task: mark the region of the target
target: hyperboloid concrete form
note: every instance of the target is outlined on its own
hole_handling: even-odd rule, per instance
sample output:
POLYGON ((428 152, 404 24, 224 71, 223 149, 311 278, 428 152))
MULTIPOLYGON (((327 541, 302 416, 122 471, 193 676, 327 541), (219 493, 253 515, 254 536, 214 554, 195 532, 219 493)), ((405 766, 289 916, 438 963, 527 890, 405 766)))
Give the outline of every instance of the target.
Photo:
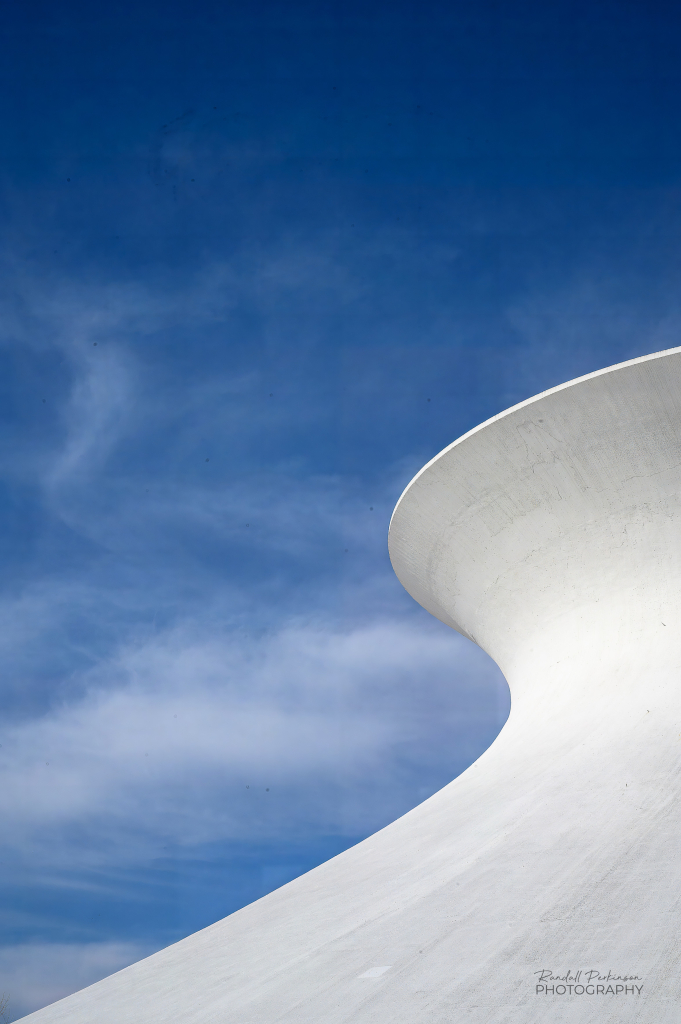
POLYGON ((484 648, 501 666, 512 692, 511 717, 495 742, 461 777, 386 829, 254 904, 125 970, 25 1019, 37 1024, 146 1024, 181 1021, 185 1024, 533 1024, 537 1022, 681 1022, 681 773, 681 348, 600 371, 529 400, 483 424, 444 450, 417 475, 399 500, 389 531, 394 569, 409 593, 431 613, 484 648))

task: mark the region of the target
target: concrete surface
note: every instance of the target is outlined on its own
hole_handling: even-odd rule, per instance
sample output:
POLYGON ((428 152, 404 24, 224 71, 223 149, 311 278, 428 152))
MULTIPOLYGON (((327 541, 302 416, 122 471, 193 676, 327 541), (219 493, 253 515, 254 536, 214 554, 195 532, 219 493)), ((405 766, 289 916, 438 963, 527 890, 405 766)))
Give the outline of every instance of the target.
POLYGON ((521 404, 465 435, 426 465, 402 495, 390 525, 390 552, 398 577, 419 603, 492 654, 510 683, 513 704, 509 721, 488 751, 452 784, 373 837, 245 909, 125 970, 24 1019, 32 1024, 144 1024, 181 1021, 185 1024, 438 1024, 523 1022, 681 1022, 679 962, 681 923, 681 348, 594 373, 521 404))

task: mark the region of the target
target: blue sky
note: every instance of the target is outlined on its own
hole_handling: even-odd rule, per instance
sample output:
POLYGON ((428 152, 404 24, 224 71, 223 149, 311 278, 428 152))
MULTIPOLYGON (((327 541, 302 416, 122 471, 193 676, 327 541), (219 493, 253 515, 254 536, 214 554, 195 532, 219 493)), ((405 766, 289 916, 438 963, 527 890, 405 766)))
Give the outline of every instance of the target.
POLYGON ((414 605, 392 574, 385 545, 389 516, 400 493, 420 466, 463 432, 519 400, 602 366, 680 343, 681 26, 675 4, 611 2, 324 2, 52 4, 13 0, 3 13, 0 280, 0 821, 0 983, 15 1019, 235 910, 393 820, 463 771, 491 742, 508 714, 508 688, 487 656, 414 605))

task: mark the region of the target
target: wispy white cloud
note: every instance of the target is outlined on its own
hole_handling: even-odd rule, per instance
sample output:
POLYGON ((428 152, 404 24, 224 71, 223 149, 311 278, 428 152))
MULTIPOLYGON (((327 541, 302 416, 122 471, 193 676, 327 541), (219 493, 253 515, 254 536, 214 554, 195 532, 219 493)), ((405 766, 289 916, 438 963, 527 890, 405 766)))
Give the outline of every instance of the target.
POLYGON ((51 491, 76 476, 89 476, 93 465, 100 470, 107 455, 119 439, 122 430, 126 427, 130 409, 134 401, 131 373, 120 351, 102 346, 102 353, 94 357, 88 353, 79 360, 78 374, 62 413, 65 424, 65 440, 62 449, 51 464, 47 474, 46 484, 51 491))
MULTIPOLYGON (((41 717, 3 730, 0 769, 0 814, 6 824, 6 843, 32 847, 36 857, 46 834, 76 822, 96 839, 136 832, 144 837, 144 855, 170 838, 181 846, 226 839, 272 838, 299 831, 357 834, 408 808, 423 777, 457 771, 490 741, 488 717, 502 714, 505 686, 494 669, 463 639, 442 629, 392 622, 377 622, 341 633, 317 624, 298 624, 259 638, 206 636, 197 626, 178 627, 90 671, 85 695, 41 717), (434 764, 430 741, 435 731, 443 737, 443 750, 434 764), (377 812, 374 803, 379 790, 388 802, 377 812)), ((124 856, 135 858, 142 851, 133 844, 124 856)), ((53 864, 57 853, 51 842, 48 857, 53 864)), ((121 858, 120 843, 114 841, 115 856, 121 858)))

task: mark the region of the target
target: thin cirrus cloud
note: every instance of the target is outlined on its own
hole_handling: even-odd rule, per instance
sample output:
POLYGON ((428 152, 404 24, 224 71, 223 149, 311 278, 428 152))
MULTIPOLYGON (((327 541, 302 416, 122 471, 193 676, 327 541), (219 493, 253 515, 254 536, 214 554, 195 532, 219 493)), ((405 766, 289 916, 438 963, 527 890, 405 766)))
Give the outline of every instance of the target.
MULTIPOLYGON (((403 623, 377 622, 342 633, 315 624, 292 626, 263 638, 220 637, 216 628, 205 634, 187 624, 137 647, 131 647, 89 673, 81 695, 44 715, 3 730, 0 812, 6 824, 5 846, 30 847, 38 858, 36 837, 77 822, 94 846, 106 836, 114 861, 145 856, 145 849, 169 841, 186 846, 218 840, 270 839, 309 830, 353 835, 381 826, 421 796, 417 781, 428 777, 442 781, 456 774, 491 741, 490 716, 502 719, 506 701, 505 685, 493 668, 477 662, 470 645, 454 634, 403 623), (443 751, 434 757, 429 748, 436 708, 441 720, 443 751), (114 837, 118 828, 124 836, 137 832, 144 841, 123 851, 114 837), (265 814, 250 789, 272 793, 265 814), (338 800, 340 790, 358 789, 358 798, 338 800), (374 798, 381 792, 387 802, 377 811, 374 798)), ((71 867, 79 852, 65 847, 60 854, 71 867)), ((42 849, 54 868, 58 842, 42 849)), ((79 854, 87 859, 87 843, 79 854)))

